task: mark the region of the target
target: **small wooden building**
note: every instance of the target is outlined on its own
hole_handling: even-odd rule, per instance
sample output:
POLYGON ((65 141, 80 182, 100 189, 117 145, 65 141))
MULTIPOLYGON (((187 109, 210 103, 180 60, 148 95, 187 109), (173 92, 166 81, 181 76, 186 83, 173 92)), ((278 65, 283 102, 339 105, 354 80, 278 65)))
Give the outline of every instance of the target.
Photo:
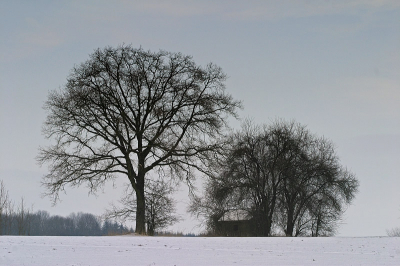
POLYGON ((222 236, 237 237, 253 236, 254 234, 253 232, 254 228, 252 220, 248 212, 243 210, 233 210, 228 212, 218 221, 217 230, 218 234, 222 236))

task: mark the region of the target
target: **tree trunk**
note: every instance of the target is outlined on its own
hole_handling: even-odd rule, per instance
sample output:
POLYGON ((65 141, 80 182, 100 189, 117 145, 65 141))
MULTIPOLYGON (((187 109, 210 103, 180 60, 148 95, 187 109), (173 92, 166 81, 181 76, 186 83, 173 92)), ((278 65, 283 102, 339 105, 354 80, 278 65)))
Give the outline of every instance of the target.
POLYGON ((139 234, 144 235, 146 234, 145 219, 145 203, 144 182, 144 174, 140 169, 139 171, 136 186, 137 207, 136 216, 136 233, 139 234))
POLYGON ((292 237, 293 235, 294 226, 292 222, 290 221, 287 222, 286 235, 288 237, 292 237))
POLYGON ((266 236, 270 236, 271 234, 272 222, 273 216, 275 209, 276 202, 277 196, 277 192, 276 185, 273 189, 273 194, 272 198, 268 207, 267 218, 267 229, 266 236))
POLYGON ((318 213, 317 218, 316 225, 315 236, 316 237, 320 236, 319 235, 319 231, 321 223, 320 215, 318 213))
POLYGON ((269 220, 269 216, 268 219, 266 223, 266 227, 265 229, 264 236, 268 237, 269 235, 270 237, 271 232, 271 228, 272 224, 270 218, 269 220))
POLYGON ((271 221, 270 217, 271 211, 268 205, 269 202, 265 202, 264 205, 264 215, 263 213, 264 219, 264 225, 263 236, 268 237, 270 235, 271 229, 272 224, 271 221))
POLYGON ((294 214, 292 209, 290 209, 288 210, 287 219, 286 228, 285 232, 287 237, 292 237, 293 235, 294 225, 293 218, 294 214))
POLYGON ((144 193, 144 189, 141 191, 136 191, 137 201, 136 223, 136 233, 143 235, 147 234, 146 233, 145 224, 145 204, 144 193))

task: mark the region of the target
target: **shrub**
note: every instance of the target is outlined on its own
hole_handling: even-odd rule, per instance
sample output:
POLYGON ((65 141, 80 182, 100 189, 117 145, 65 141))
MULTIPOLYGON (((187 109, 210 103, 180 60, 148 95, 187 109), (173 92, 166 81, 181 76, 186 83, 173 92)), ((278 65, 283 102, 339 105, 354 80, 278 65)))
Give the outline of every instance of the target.
POLYGON ((398 227, 391 229, 387 230, 387 235, 390 237, 400 237, 400 227, 398 227))

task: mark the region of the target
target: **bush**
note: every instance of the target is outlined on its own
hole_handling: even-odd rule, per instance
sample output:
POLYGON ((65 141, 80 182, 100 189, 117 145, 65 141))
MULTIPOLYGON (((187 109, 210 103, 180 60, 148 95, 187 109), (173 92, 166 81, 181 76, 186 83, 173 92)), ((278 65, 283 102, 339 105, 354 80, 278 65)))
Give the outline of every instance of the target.
POLYGON ((387 235, 390 237, 400 237, 400 227, 398 227, 391 229, 387 230, 387 235))

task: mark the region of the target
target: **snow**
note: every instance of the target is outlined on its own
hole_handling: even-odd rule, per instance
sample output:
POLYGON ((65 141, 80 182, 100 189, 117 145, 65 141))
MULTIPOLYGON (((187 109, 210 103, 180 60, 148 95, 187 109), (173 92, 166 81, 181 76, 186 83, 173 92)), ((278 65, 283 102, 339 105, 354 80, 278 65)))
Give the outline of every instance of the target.
POLYGON ((400 238, 379 237, 349 238, 334 237, 330 238, 212 238, 192 237, 135 237, 123 236, 101 237, 54 237, 0 236, 0 265, 17 266, 28 265, 93 265, 172 265, 304 265, 400 265, 400 238))

